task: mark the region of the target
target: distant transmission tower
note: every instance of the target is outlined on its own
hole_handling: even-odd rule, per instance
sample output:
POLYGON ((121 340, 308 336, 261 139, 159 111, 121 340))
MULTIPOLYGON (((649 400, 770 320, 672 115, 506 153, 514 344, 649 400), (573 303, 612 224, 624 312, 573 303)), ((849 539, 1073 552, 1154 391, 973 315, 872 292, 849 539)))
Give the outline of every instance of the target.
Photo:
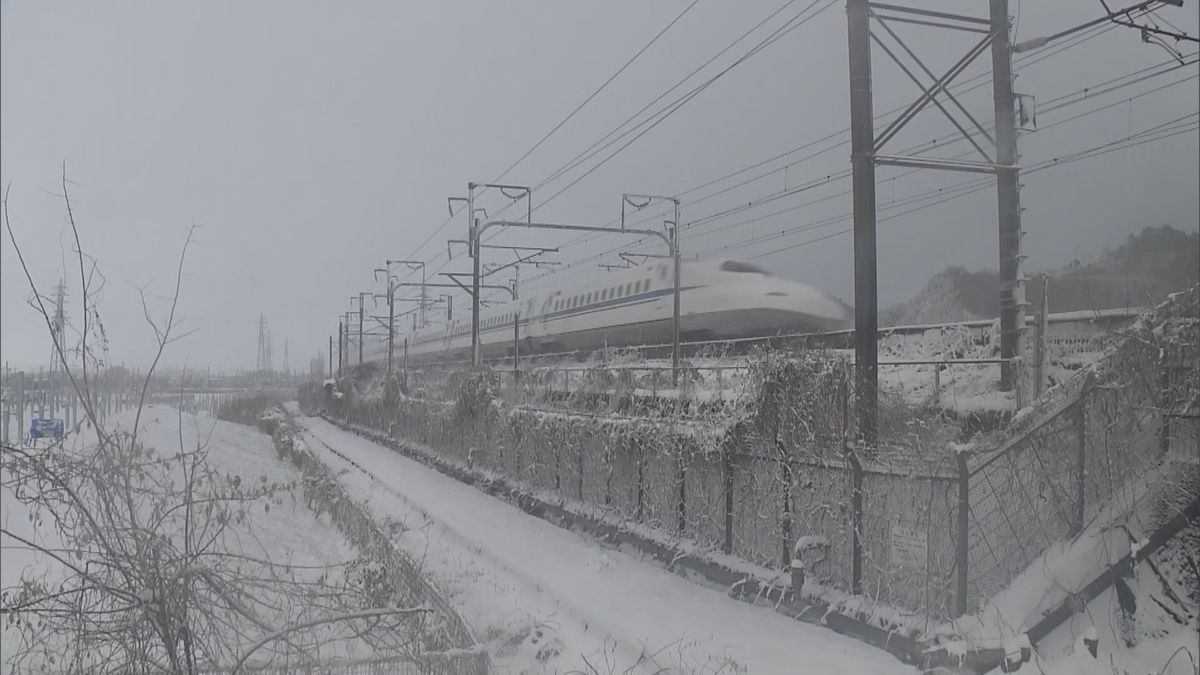
POLYGON ((270 336, 266 320, 264 315, 260 314, 258 321, 258 344, 256 368, 256 372, 263 374, 271 370, 271 359, 270 336))

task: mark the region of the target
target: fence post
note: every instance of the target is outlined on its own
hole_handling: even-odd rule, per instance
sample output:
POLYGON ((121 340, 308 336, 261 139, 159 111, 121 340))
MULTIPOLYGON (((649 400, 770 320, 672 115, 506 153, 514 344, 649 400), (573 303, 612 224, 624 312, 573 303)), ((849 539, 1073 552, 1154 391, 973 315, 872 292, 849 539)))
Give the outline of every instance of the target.
POLYGON ((1165 344, 1160 347, 1159 354, 1160 399, 1159 404, 1161 418, 1158 436, 1159 451, 1165 456, 1170 451, 1170 428, 1172 405, 1170 373, 1171 365, 1169 344, 1165 344))
POLYGON ((645 446, 644 439, 635 435, 634 442, 637 448, 637 490, 636 513, 636 519, 639 523, 643 522, 644 514, 644 478, 645 446))
POLYGON ((957 574, 955 600, 956 616, 964 616, 967 612, 969 536, 969 512, 970 476, 966 452, 959 452, 957 456, 958 476, 957 540, 956 545, 956 564, 957 574))
POLYGON ((853 594, 862 594, 862 542, 861 535, 863 520, 863 473, 861 465, 855 453, 851 450, 849 457, 851 466, 852 484, 852 570, 851 589, 853 594))
POLYGON ((1086 397, 1089 391, 1085 388, 1081 393, 1075 404, 1076 444, 1076 510, 1072 536, 1078 535, 1084 527, 1085 515, 1086 473, 1086 397))
POLYGON ((781 505, 782 509, 781 524, 781 566, 786 569, 792 562, 791 557, 793 530, 790 490, 793 482, 792 468, 787 456, 782 440, 777 439, 776 443, 780 458, 782 496, 781 505))
MULTIPOLYGON (((727 441, 724 448, 723 455, 724 489, 724 535, 723 552, 727 554, 733 554, 734 496, 733 456, 734 442, 727 441)), ((729 438, 735 438, 732 433, 729 438)))
POLYGON ((678 523, 677 528, 680 535, 684 534, 686 530, 686 459, 682 441, 678 439, 676 443, 678 467, 678 523))
POLYGON ((25 372, 18 373, 17 396, 17 440, 19 444, 23 442, 26 432, 25 422, 26 418, 25 412, 26 406, 26 381, 25 372))

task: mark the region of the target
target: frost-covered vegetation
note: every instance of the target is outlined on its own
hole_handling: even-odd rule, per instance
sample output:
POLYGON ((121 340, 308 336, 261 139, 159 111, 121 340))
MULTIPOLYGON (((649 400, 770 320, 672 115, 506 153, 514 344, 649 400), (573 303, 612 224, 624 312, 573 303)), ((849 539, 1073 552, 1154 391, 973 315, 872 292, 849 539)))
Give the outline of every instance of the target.
MULTIPOLYGON (((326 397, 315 391, 308 401, 343 422, 408 442, 474 474, 637 533, 643 537, 707 559, 785 591, 789 559, 797 541, 824 542, 805 579, 804 594, 877 624, 936 641, 954 634, 952 619, 1002 592, 1054 545, 1085 527, 1123 522, 1131 503, 1160 503, 1164 491, 1190 499, 1186 481, 1162 483, 1150 493, 1138 487, 1163 477, 1192 475, 1195 463, 1176 464, 1179 448, 1188 448, 1186 413, 1196 407, 1195 350, 1199 289, 1177 295, 1111 341, 1100 362, 1071 371, 1040 402, 999 431, 968 439, 932 407, 883 396, 879 448, 863 448, 855 442, 851 372, 839 353, 762 351, 745 360, 736 377, 722 381, 728 395, 716 402, 684 379, 675 386, 669 372, 657 371, 657 396, 644 391, 653 371, 613 360, 589 362, 575 370, 569 385, 547 386, 562 371, 534 368, 518 375, 493 371, 409 372, 412 392, 386 401, 376 379, 348 377, 339 383, 340 397, 326 397), (960 497, 967 497, 967 530, 960 531, 960 497), (958 570, 966 568, 966 586, 959 585, 958 570), (1074 410, 1085 410, 1082 427, 1074 410), (854 565, 856 540, 862 556, 854 565)), ((960 349, 986 349, 964 333, 960 349)), ((1162 518, 1140 522, 1141 532, 1155 531, 1162 518)))
MULTIPOLYGON (((96 300, 102 277, 84 250, 67 200, 68 221, 75 238, 79 336, 75 345, 63 342, 26 267, 34 304, 45 322, 71 395, 79 399, 86 424, 64 438, 2 445, 0 485, 6 519, 0 527, 5 559, 0 611, 3 616, 3 667, 19 672, 199 673, 309 667, 346 657, 409 657, 429 646, 423 618, 432 609, 411 594, 382 593, 377 570, 301 505, 305 487, 294 469, 274 457, 268 441, 257 432, 209 419, 206 425, 181 410, 141 405, 115 418, 99 415, 94 388, 107 348, 96 300)), ((157 346, 138 388, 144 400, 160 361, 179 331, 177 315, 186 243, 165 317, 145 312, 157 346)), ((5 226, 16 250, 21 253, 5 201, 5 226)), ((240 416, 259 404, 255 402, 235 409, 240 416)))

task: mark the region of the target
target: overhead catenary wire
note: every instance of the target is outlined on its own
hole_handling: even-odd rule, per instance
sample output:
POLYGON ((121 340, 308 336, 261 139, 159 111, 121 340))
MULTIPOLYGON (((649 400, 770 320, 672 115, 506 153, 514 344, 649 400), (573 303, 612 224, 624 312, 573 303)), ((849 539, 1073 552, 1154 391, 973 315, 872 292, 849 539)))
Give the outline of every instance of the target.
MULTIPOLYGON (((1116 28, 1118 26, 1101 24, 1065 39, 1062 43, 1051 49, 1017 59, 1017 64, 1022 67, 1031 66, 1093 39, 1116 28)), ((831 140, 848 133, 848 129, 843 129, 751 165, 677 193, 678 196, 684 196, 741 174, 761 167, 827 140, 831 140)), ((988 73, 982 73, 957 83, 953 88, 960 95, 988 85, 988 73), (965 86, 976 80, 984 80, 970 87, 965 86)), ((557 277, 574 274, 571 270, 577 263, 569 263, 558 270, 537 276, 529 281, 533 282, 553 276, 557 277)), ((753 182, 794 166, 797 162, 765 172, 746 182, 753 182)), ((848 140, 818 151, 798 161, 803 161, 830 151, 846 144, 848 140)), ((576 237, 568 241, 565 246, 593 239, 599 235, 588 234, 576 237)), ((902 109, 905 106, 901 106, 875 117, 878 121, 902 109)), ((706 196, 698 200, 691 200, 689 205, 693 205, 710 197, 706 196)), ((587 260, 593 260, 597 256, 588 256, 587 260)))
MULTIPOLYGON (((556 198, 616 155, 689 102, 710 85, 783 36, 835 4, 837 0, 829 0, 825 5, 807 18, 803 16, 823 0, 814 0, 800 12, 794 15, 730 65, 697 86, 658 109, 649 116, 623 132, 621 130, 686 83, 699 73, 769 22, 798 0, 789 0, 782 5, 641 108, 625 119, 596 141, 555 170, 548 176, 533 186, 536 191, 547 186, 598 154, 637 131, 637 136, 623 145, 566 187, 532 208, 535 211, 556 198)), ((498 214, 507 210, 507 206, 500 210, 498 214)))
MULTIPOLYGON (((749 31, 745 33, 715 56, 707 61, 698 68, 678 82, 671 88, 645 106, 632 116, 628 118, 599 140, 554 173, 548 178, 539 183, 537 187, 543 187, 550 182, 558 177, 564 170, 564 168, 569 167, 574 163, 582 156, 595 149, 597 145, 601 144, 613 134, 617 132, 632 120, 656 103, 689 79, 697 72, 734 46, 748 35, 756 30, 784 9, 792 4, 795 0, 792 0, 781 7, 766 18, 749 31)), ((1045 60, 1116 28, 1118 26, 1102 24, 1083 31, 1064 40, 1063 43, 1049 50, 1036 54, 1032 54, 1023 59, 1019 58, 1020 65, 1031 65, 1045 60)), ((960 95, 987 85, 987 81, 988 73, 983 73, 960 82, 958 86, 963 86, 975 80, 984 80, 974 86, 961 90, 960 95)), ((638 125, 602 147, 601 150, 627 135, 648 122, 656 118, 652 116, 638 125)), ((599 235, 582 235, 566 243, 568 245, 582 241, 587 241, 599 235)), ((571 268, 574 264, 568 264, 556 271, 559 275, 571 268)), ((877 119, 887 115, 893 114, 903 108, 903 105, 878 117, 877 119)), ((556 273, 552 272, 534 277, 531 281, 535 281, 556 273)), ((805 11, 793 17, 792 21, 801 16, 813 6, 811 4, 805 11)), ((556 198, 566 190, 563 189, 554 194, 551 199, 556 198)), ((848 132, 848 129, 831 135, 834 138, 839 134, 848 132)), ((581 180, 579 178, 571 183, 568 188, 573 186, 581 180)), ((500 210, 501 213, 509 207, 506 206, 500 210)), ((606 162, 613 157, 610 156, 603 161, 606 162)), ((589 172, 594 171, 597 167, 593 167, 589 172)), ((594 157, 596 152, 590 152, 594 157)), ((659 111, 667 110, 670 106, 659 111)), ((687 97, 686 93, 681 99, 687 97)), ((616 224, 615 221, 608 225, 616 224)), ((639 133, 638 138, 643 135, 639 133)), ((844 145, 844 142, 837 145, 844 145)), ((492 235, 497 236, 498 232, 492 235)), ((543 205, 548 202, 542 202, 543 205)), ((565 169, 569 172, 569 168, 565 169)))
MULTIPOLYGON (((679 13, 628 59, 597 88, 560 121, 495 178, 490 183, 497 183, 504 179, 513 169, 526 159, 602 92, 665 34, 698 4, 699 0, 694 0, 679 13)), ((463 206, 456 210, 452 210, 448 218, 426 236, 407 258, 416 258, 420 251, 461 213, 463 206)))
MULTIPOLYGON (((1195 122, 1181 123, 1188 118, 1197 117, 1200 113, 1192 113, 1170 122, 1090 148, 1045 160, 1025 170, 1025 174, 1034 174, 1040 171, 1068 165, 1083 160, 1200 130, 1200 124, 1195 122)), ((885 222, 950 201, 958 199, 991 187, 992 183, 989 179, 976 179, 953 186, 911 197, 905 205, 915 203, 921 199, 934 199, 929 202, 913 208, 879 218, 877 222, 885 222)), ((749 259, 757 259, 851 232, 851 227, 818 238, 748 256, 749 259)), ((826 225, 849 221, 853 214, 847 213, 788 230, 792 234, 816 229, 815 225, 826 225)), ((785 237, 776 236, 767 239, 731 245, 719 250, 734 250, 745 246, 773 241, 785 237)))
MULTIPOLYGON (((1085 31, 1076 36, 1073 36, 1073 40, 1064 41, 1064 44, 1052 50, 1037 52, 1036 57, 1032 56, 1028 60, 1029 63, 1035 63, 1043 60, 1083 42, 1094 38, 1103 33, 1116 27, 1115 26, 1109 25, 1102 25, 1091 31, 1085 31)), ((776 156, 755 164, 749 167, 745 167, 730 175, 741 174, 772 163, 795 153, 792 151, 788 151, 788 152, 777 154, 776 156)), ((693 191, 697 191, 713 185, 720 184, 723 180, 727 180, 728 176, 707 181, 703 184, 690 189, 680 194, 686 194, 693 191)), ((836 132, 823 139, 811 142, 806 146, 810 148, 826 139, 831 140, 844 132, 836 132)), ((647 120, 643 120, 643 125, 650 123, 657 124, 663 120, 653 116, 652 116, 647 120)), ((613 141, 604 146, 603 143, 608 136, 604 136, 599 143, 603 146, 600 151, 602 152, 603 148, 610 147, 614 143, 620 141, 613 141)), ((771 173, 777 173, 780 171, 785 171, 787 167, 794 166, 794 163, 790 163, 784 167, 781 167, 772 171, 771 173)), ((578 180, 574 180, 571 185, 555 194, 551 199, 564 192, 576 183, 578 182, 578 180)), ((535 276, 531 281, 535 281, 549 275, 543 275, 535 276)), ((686 223, 680 227, 694 227, 695 223, 686 223)), ((544 182, 557 178, 558 174, 552 174, 551 177, 544 182)), ((588 171, 589 174, 600 166, 590 167, 588 171)), ((624 125, 618 125, 615 131, 619 131, 624 125)), ((607 162, 612 156, 603 159, 603 162, 607 162)), ((986 81, 977 86, 986 86, 987 82, 986 81)), ((593 144, 590 149, 593 150, 596 148, 596 144, 593 144)), ((828 174, 826 178, 827 179, 833 176, 835 174, 828 174)), ((447 264, 443 264, 438 270, 443 269, 447 264)), ((760 179, 762 177, 757 177, 748 182, 760 179)), ((711 198, 719 195, 712 195, 704 198, 711 198)), ((785 8, 793 3, 789 3, 783 6, 785 8)), ((575 167, 567 168, 567 172, 568 172, 575 167)), ((597 153, 593 152, 591 156, 595 157, 597 153)), ((626 136, 630 133, 633 133, 630 131, 626 131, 626 136)), ((584 238, 584 240, 592 238, 589 236, 584 238)), ((566 266, 567 268, 571 267, 574 263, 566 266)), ((980 76, 981 77, 986 77, 986 73, 980 76)), ((662 110, 668 110, 671 108, 667 107, 662 110)), ((578 166, 582 165, 582 162, 575 165, 578 166)), ((694 204, 700 200, 693 200, 694 204)), ((686 94, 680 98, 684 98, 688 95, 686 94)), ((828 149, 821 151, 824 152, 828 152, 828 149)), ((801 186, 807 185, 806 183, 802 183, 801 186)), ((639 129, 641 127, 635 127, 635 129, 639 129)), ((682 81, 686 82, 687 78, 682 81)), ((624 138, 625 136, 621 136, 620 138, 624 138)), ((769 215, 762 217, 770 217, 769 215)), ((668 95, 671 90, 668 90, 668 95)), ((654 101, 650 104, 653 105, 654 101)), ((640 137, 641 133, 637 136, 640 137)), ((656 100, 661 100, 661 98, 656 100)), ((660 113, 664 111, 659 111, 660 113)))
MULTIPOLYGON (((673 86, 661 94, 636 113, 628 118, 607 134, 598 141, 571 160, 568 164, 551 174, 551 176, 539 183, 538 187, 543 187, 556 178, 560 171, 572 164, 577 159, 581 156, 586 154, 601 144, 613 134, 617 132, 632 120, 661 100, 685 83, 695 75, 721 56, 726 53, 747 37, 798 0, 789 0, 774 11, 748 31, 744 33, 726 47, 710 58, 692 71, 673 86)), ((705 84, 701 85, 700 91, 701 91, 721 76, 725 74, 744 61, 758 51, 767 46, 781 35, 778 28, 772 35, 752 49, 750 55, 745 55, 732 66, 728 67, 714 78, 712 78, 705 84)), ((657 122, 654 123, 655 126, 664 119, 692 98, 700 92, 694 91, 684 95, 682 103, 678 99, 668 106, 666 116, 660 116, 657 122)), ((452 212, 451 216, 445 221, 428 236, 417 249, 417 253, 422 248, 435 236, 448 225, 461 211, 461 206, 458 211, 452 212)), ((440 273, 448 264, 448 258, 435 272, 435 274, 440 273)), ((785 27, 792 23, 798 18, 804 14, 802 11, 801 14, 794 17, 785 25, 785 27)), ((821 1, 819 0, 814 0, 805 11, 806 12, 814 5, 821 1)), ((837 0, 830 0, 824 9, 833 4, 837 0)), ((502 213, 511 205, 502 208, 497 214, 502 213)), ((606 162, 618 153, 615 153, 604 160, 606 162)), ((626 143, 618 152, 626 147, 630 144, 626 143)), ((440 253, 434 259, 440 259, 441 255, 440 253)), ((520 159, 512 165, 520 164, 520 159)), ((608 146, 606 145, 600 148, 602 150, 608 146)), ((512 167, 504 172, 506 174, 512 167)), ((487 240, 494 238, 495 234, 487 240)), ((798 27, 794 25, 790 28, 798 27)), ((643 134, 638 134, 639 138, 643 134)), ((617 138, 623 138, 623 135, 617 138)), ((565 170, 569 171, 570 167, 565 170)), ((790 32, 789 28, 786 32, 790 32)), ((498 180, 491 182, 497 182, 498 180)))
MULTIPOLYGON (((1110 83, 1123 82, 1120 87, 1111 86, 1101 91, 1109 93, 1125 86, 1130 86, 1178 70, 1180 65, 1171 61, 1134 71, 1081 89, 1080 92, 1091 90, 1110 83), (1165 65, 1171 66, 1166 68, 1161 67, 1165 65)), ((1059 126, 1097 113, 1181 84, 1196 79, 1194 74, 1137 94, 1043 126, 1040 131, 1047 131, 1059 126)), ((719 230, 763 220, 838 197, 847 195, 850 191, 845 191, 826 196, 797 205, 736 223, 723 225, 719 230)), ((1096 93, 1086 98, 1078 98, 1079 92, 1070 92, 1049 101, 1065 101, 1062 105, 1052 106, 1054 110, 1098 98, 1100 94, 1096 93)), ((689 228, 700 223, 708 222, 717 216, 725 217, 731 213, 746 210, 746 204, 728 210, 696 219, 683 226, 689 228)), ((815 186, 802 184, 795 189, 796 193, 806 191, 812 187, 823 187, 834 179, 837 174, 813 180, 820 184, 815 186)), ((907 175, 920 170, 910 169, 899 174, 881 179, 880 183, 907 175)), ((599 259, 622 247, 586 257, 584 261, 599 259)), ((775 194, 751 204, 756 206, 773 201, 781 195, 775 194)), ((716 231, 694 234, 688 236, 691 241, 716 231)), ((1194 60, 1184 65, 1195 64, 1194 60)), ((538 279, 550 275, 541 275, 538 279)), ((943 146, 949 144, 938 142, 943 146)))

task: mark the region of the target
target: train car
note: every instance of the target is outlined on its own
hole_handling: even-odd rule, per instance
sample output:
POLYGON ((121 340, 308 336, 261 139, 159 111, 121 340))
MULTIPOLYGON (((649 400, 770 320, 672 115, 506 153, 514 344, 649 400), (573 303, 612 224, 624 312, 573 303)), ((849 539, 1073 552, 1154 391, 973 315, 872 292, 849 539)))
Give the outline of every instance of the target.
MULTIPOLYGON (((611 272, 573 286, 545 291, 514 301, 484 308, 480 314, 480 344, 485 358, 510 355, 518 342, 522 354, 590 351, 602 348, 670 343, 672 334, 673 294, 672 263, 666 262, 611 272)), ((707 260, 681 263, 680 334, 682 341, 716 340, 838 330, 850 327, 852 314, 846 305, 811 286, 773 276, 759 266, 736 260, 707 260)), ((469 315, 440 326, 431 326, 406 335, 411 362, 470 359, 471 323, 469 315)), ((386 345, 372 349, 372 358, 386 358, 386 345)))

